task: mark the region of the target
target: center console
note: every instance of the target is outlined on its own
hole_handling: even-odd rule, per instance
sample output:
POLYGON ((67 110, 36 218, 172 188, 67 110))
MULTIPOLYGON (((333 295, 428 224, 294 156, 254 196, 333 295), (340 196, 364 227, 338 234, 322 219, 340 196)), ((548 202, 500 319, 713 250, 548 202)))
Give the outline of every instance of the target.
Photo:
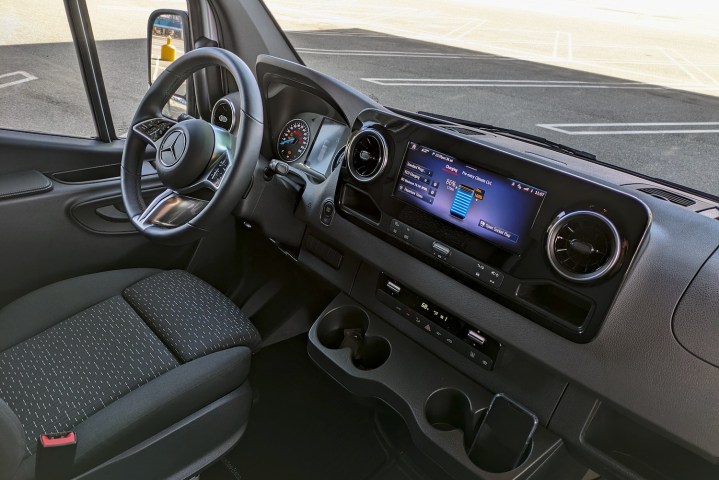
MULTIPOLYGON (((419 345, 344 294, 340 294, 322 313, 309 332, 308 350, 310 357, 328 373, 353 393, 365 397, 381 398, 404 418, 416 446, 453 478, 498 480, 512 478, 557 479, 548 467, 568 455, 561 440, 543 425, 536 425, 527 445, 507 449, 490 437, 487 447, 477 449, 481 428, 492 402, 492 394, 447 364, 440 362, 419 345), (507 451, 516 457, 516 462, 497 463, 498 451, 507 451), (482 455, 493 451, 493 455, 482 455)), ((522 411, 512 411, 498 418, 500 430, 509 431, 526 418, 522 411)))
MULTIPOLYGON (((486 141, 478 131, 474 139, 385 112, 369 109, 358 115, 346 151, 346 166, 337 188, 335 202, 342 216, 476 290, 573 341, 588 342, 595 336, 639 247, 651 219, 644 203, 622 192, 574 175, 516 151, 504 151, 486 141)), ((383 277, 378 285, 379 299, 394 307, 398 302, 415 313, 417 299, 407 300, 406 294, 395 292, 383 277)), ((443 323, 437 335, 461 335, 462 344, 473 344, 469 336, 486 339, 490 337, 466 325, 458 327, 443 323)), ((478 349, 486 361, 489 366, 494 358, 478 349)), ((498 344, 490 338, 488 345, 498 344)))

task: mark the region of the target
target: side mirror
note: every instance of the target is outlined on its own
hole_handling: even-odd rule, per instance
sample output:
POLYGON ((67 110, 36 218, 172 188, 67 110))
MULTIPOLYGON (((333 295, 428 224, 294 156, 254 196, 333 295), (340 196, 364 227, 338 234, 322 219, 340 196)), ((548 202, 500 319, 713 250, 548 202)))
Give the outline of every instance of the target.
MULTIPOLYGON (((158 76, 174 61, 192 48, 192 41, 189 26, 189 17, 185 11, 160 9, 153 12, 149 17, 147 35, 148 81, 150 86, 158 76)), ((174 94, 162 113, 174 118, 181 113, 187 113, 188 103, 188 94, 187 81, 174 94)))

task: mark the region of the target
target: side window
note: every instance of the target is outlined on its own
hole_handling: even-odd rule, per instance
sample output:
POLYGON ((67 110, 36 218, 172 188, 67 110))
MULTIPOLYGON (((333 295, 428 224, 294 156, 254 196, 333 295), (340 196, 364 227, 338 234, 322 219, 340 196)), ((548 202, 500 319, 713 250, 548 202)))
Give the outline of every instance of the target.
POLYGON ((2 2, 0 29, 0 128, 5 129, 29 131, 79 137, 96 138, 97 134, 64 7, 62 1, 23 0, 19 1, 2 2))
MULTIPOLYGON (((126 135, 135 111, 148 86, 147 63, 147 24, 151 13, 157 9, 168 9, 187 10, 187 3, 182 0, 162 0, 145 3, 134 2, 130 5, 124 0, 86 0, 103 76, 104 83, 117 136, 122 138, 126 135)), ((170 21, 163 27, 153 31, 153 52, 168 42, 176 51, 178 56, 184 53, 183 40, 179 37, 170 21)), ((177 97, 170 102, 171 110, 165 112, 176 117, 183 109, 177 97)), ((155 68, 161 69, 165 62, 158 60, 155 68)), ((184 96, 184 85, 181 89, 184 96)))

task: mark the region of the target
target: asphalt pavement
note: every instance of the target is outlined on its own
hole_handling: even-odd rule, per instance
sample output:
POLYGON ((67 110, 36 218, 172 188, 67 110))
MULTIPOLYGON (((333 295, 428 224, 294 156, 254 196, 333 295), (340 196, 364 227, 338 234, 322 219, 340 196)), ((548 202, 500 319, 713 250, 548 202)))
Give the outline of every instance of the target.
MULTIPOLYGON (((687 21, 670 2, 659 2, 668 9, 664 16, 631 11, 616 2, 607 4, 585 1, 553 0, 540 7, 524 0, 498 1, 491 0, 434 2, 420 9, 409 0, 397 0, 380 9, 383 0, 315 2, 303 15, 297 15, 298 0, 267 0, 270 7, 306 64, 365 92, 386 105, 438 113, 528 132, 596 154, 600 160, 719 195, 719 64, 714 46, 719 36, 710 29, 712 14, 699 11, 687 21), (634 28, 623 28, 628 17, 634 28)), ((86 137, 96 135, 73 47, 60 27, 50 35, 30 29, 24 34, 0 35, 0 127, 86 137), (49 43, 32 43, 47 37, 49 43)), ((118 2, 96 5, 96 39, 112 113, 118 132, 124 131, 147 87, 145 24, 151 5, 135 0, 129 6, 118 2), (122 27, 121 18, 132 18, 133 31, 122 27)), ((694 0, 688 0, 686 11, 692 12, 694 0)), ((657 9, 653 1, 645 9, 657 9)))

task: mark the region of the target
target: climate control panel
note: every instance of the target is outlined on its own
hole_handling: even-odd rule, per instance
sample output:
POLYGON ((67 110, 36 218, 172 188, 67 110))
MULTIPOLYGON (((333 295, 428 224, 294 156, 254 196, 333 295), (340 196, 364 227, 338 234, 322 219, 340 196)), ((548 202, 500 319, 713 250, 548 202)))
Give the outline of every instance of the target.
POLYGON ((487 334, 477 329, 428 300, 421 297, 397 281, 382 273, 379 277, 376 294, 379 301, 391 308, 401 316, 436 340, 464 356, 484 369, 492 370, 499 357, 502 348, 502 344, 487 334))

